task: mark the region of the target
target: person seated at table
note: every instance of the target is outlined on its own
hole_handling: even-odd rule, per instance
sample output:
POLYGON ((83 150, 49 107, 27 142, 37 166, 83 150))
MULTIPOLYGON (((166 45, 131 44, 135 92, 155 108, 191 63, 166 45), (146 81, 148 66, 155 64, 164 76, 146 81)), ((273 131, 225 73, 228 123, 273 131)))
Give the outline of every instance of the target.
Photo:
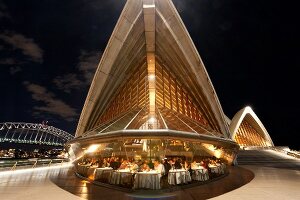
POLYGON ((110 164, 107 160, 105 157, 101 166, 103 168, 111 166, 110 165, 110 164))
POLYGON ((91 165, 91 159, 87 158, 83 161, 83 165, 91 165))
POLYGON ((128 164, 127 160, 123 160, 123 161, 118 169, 126 169, 128 165, 128 164))
POLYGON ((130 171, 134 172, 134 173, 139 171, 139 168, 138 161, 134 161, 130 167, 130 171))
POLYGON ((198 167, 196 160, 194 160, 191 164, 191 169, 197 169, 198 167))
POLYGON ((191 169, 191 166, 189 162, 185 160, 183 166, 184 164, 184 169, 188 171, 191 169))
POLYGON ((96 159, 94 158, 92 158, 90 163, 91 165, 92 166, 96 164, 96 159))
POLYGON ((210 160, 209 164, 208 162, 208 167, 210 168, 217 167, 217 166, 214 160, 210 160))
POLYGON ((216 166, 216 164, 215 160, 210 160, 209 165, 216 166))
POLYGON ((158 159, 157 158, 154 162, 154 169, 162 175, 164 175, 165 174, 165 170, 164 165, 160 163, 158 159))
POLYGON ((132 166, 133 166, 134 163, 130 160, 128 161, 127 159, 127 165, 125 169, 129 170, 130 171, 132 166))
POLYGON ((191 175, 193 172, 193 171, 191 167, 191 163, 187 161, 185 161, 184 166, 185 166, 185 170, 189 172, 191 175))
POLYGON ((152 160, 148 160, 150 161, 146 161, 150 169, 154 169, 154 162, 153 164, 152 160))
POLYGON ((181 163, 181 159, 176 159, 175 164, 174 165, 175 169, 182 169, 183 167, 181 163))
POLYGON ((150 169, 149 165, 145 162, 141 165, 140 170, 142 172, 146 172, 150 171, 150 169))
POLYGON ((175 169, 175 163, 176 159, 174 157, 173 159, 169 159, 168 163, 170 164, 171 169, 175 169))
POLYGON ((202 168, 208 169, 208 165, 209 161, 206 159, 204 161, 203 159, 200 163, 200 166, 204 167, 202 168))
POLYGON ((112 160, 111 161, 110 166, 115 170, 119 168, 121 164, 118 157, 116 157, 112 160))
POLYGON ((118 168, 117 164, 114 157, 113 156, 110 160, 110 167, 111 167, 115 170, 118 168))
POLYGON ((222 165, 222 161, 219 159, 216 160, 216 165, 218 166, 222 165))

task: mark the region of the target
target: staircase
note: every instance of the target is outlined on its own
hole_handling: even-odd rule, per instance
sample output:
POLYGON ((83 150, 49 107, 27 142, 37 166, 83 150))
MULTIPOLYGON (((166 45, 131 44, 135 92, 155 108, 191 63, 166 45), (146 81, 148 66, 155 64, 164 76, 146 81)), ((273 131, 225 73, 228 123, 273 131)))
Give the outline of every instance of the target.
POLYGON ((298 159, 280 152, 274 150, 268 149, 270 150, 262 149, 256 149, 254 150, 240 150, 238 154, 238 158, 237 159, 238 165, 258 165, 267 167, 284 168, 300 170, 300 159, 298 159))

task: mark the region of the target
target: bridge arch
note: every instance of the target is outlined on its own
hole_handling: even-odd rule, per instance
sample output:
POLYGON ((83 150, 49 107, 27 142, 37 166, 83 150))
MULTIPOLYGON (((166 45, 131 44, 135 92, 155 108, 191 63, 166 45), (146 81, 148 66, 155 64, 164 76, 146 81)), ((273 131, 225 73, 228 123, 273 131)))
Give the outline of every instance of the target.
POLYGON ((50 126, 44 124, 36 123, 14 122, 4 122, 0 124, 0 142, 11 142, 15 143, 34 144, 39 144, 55 146, 62 146, 68 141, 74 138, 74 136, 63 130, 50 126))

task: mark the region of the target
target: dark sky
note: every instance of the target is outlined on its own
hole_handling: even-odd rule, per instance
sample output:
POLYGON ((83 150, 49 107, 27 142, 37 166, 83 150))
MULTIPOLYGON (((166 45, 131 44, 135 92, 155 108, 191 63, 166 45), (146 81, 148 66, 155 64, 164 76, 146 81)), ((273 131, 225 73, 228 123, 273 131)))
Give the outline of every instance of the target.
MULTIPOLYGON (((126 0, 1 0, 0 1, 0 88, 1 94, 0 103, 0 121, 14 121, 37 122, 48 120, 50 125, 63 129, 73 134, 87 93, 91 79, 126 0)), ((224 111, 229 118, 233 117, 236 112, 249 104, 264 124, 276 145, 287 145, 295 149, 300 149, 299 140, 296 139, 299 134, 298 127, 299 119, 298 92, 299 80, 298 76, 299 60, 299 24, 298 7, 295 1, 287 1, 265 0, 261 1, 239 0, 173 0, 203 60, 216 90, 224 111)))

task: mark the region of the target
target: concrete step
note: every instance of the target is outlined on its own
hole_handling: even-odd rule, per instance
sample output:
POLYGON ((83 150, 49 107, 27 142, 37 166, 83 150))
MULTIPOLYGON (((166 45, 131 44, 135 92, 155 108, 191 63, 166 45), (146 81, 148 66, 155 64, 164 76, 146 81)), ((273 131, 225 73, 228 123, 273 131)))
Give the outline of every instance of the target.
POLYGON ((245 150, 239 151, 238 155, 237 160, 238 165, 258 165, 272 167, 278 167, 296 169, 300 169, 300 159, 297 159, 293 157, 286 155, 286 154, 271 150, 265 150, 261 149, 263 150, 245 150))

